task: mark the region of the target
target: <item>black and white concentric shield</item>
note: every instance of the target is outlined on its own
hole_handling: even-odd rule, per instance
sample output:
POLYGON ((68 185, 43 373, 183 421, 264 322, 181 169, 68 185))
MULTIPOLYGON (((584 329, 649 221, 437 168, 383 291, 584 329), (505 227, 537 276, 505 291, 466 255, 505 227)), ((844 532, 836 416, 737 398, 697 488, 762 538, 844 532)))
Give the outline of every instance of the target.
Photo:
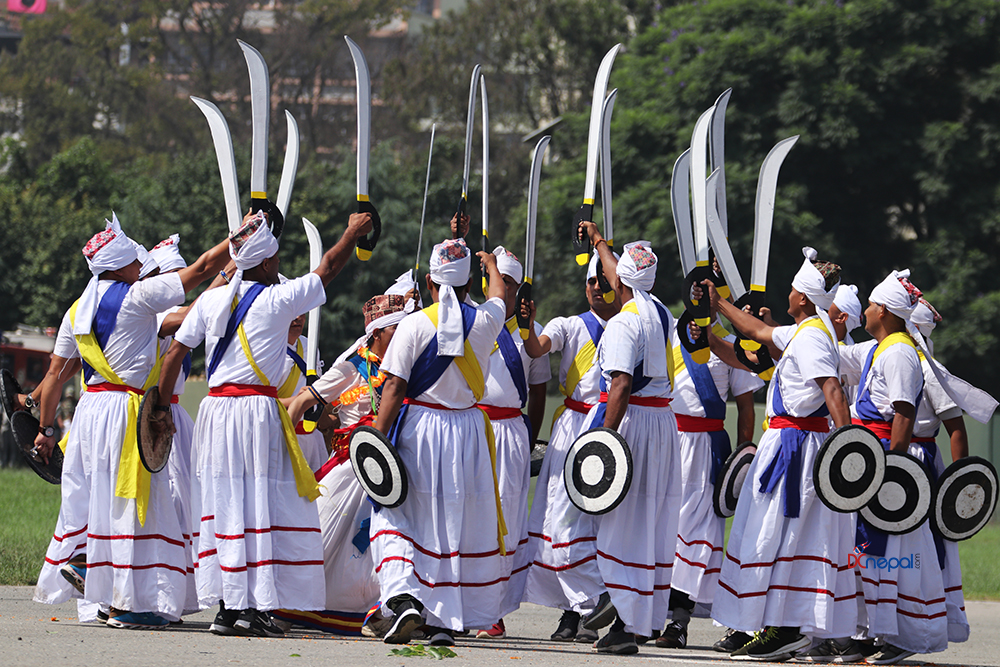
POLYGON ((393 508, 403 503, 406 498, 408 490, 408 482, 405 469, 395 448, 381 432, 370 426, 359 426, 352 435, 349 446, 350 461, 360 484, 370 498, 384 507, 393 508))
POLYGON ((716 516, 727 518, 735 514, 738 498, 753 459, 756 454, 757 448, 753 442, 746 442, 741 445, 730 455, 717 475, 713 495, 713 503, 716 516))
POLYGON ((967 457, 955 462, 944 471, 938 481, 931 517, 932 524, 947 540, 958 541, 970 538, 983 528, 993 515, 998 499, 998 476, 995 468, 988 460, 978 457, 967 457))
POLYGON ((138 449, 142 465, 151 473, 158 473, 166 466, 172 449, 173 439, 173 426, 172 411, 168 409, 165 413, 159 413, 154 408, 159 402, 159 389, 155 385, 146 391, 140 403, 136 432, 138 449), (159 429, 154 428, 153 421, 165 422, 159 429))
POLYGON ((0 370, 0 402, 9 420, 16 410, 16 395, 24 393, 11 372, 7 368, 0 370))
POLYGON ((632 456, 628 444, 616 431, 602 427, 587 431, 579 436, 570 447, 565 461, 563 474, 565 487, 572 503, 585 514, 598 515, 608 513, 620 504, 628 492, 632 482, 633 470, 632 456))
POLYGON ((11 429, 16 443, 30 466, 42 479, 52 484, 60 485, 63 462, 63 453, 57 444, 52 450, 47 465, 34 452, 34 440, 38 434, 39 422, 29 411, 17 411, 10 418, 11 429))
POLYGON ((850 424, 834 430, 822 445, 814 463, 813 478, 817 494, 825 505, 836 512, 848 513, 859 511, 878 493, 884 477, 886 465, 884 447, 876 435, 863 426, 850 424))
POLYGON ((872 526, 889 534, 903 534, 914 530, 926 520, 933 504, 934 490, 927 470, 923 463, 910 454, 899 452, 887 452, 886 457, 886 467, 884 477, 878 491, 864 508, 860 510, 861 516, 872 526))

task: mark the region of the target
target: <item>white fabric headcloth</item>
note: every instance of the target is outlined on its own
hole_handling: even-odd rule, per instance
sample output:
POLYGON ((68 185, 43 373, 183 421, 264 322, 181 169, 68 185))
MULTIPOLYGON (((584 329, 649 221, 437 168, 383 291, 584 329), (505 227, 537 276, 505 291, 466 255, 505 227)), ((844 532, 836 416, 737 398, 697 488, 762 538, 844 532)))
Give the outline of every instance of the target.
POLYGON ((941 317, 928 301, 921 298, 914 310, 911 316, 911 321, 925 338, 929 339, 938 322, 941 321, 941 317))
POLYGON ((443 241, 433 247, 429 265, 432 281, 439 286, 439 303, 437 339, 438 345, 438 356, 456 357, 464 354, 464 334, 461 307, 454 288, 468 285, 471 268, 471 253, 463 238, 443 241))
POLYGON ((922 294, 908 279, 911 272, 907 269, 900 271, 893 271, 879 284, 873 289, 869 296, 869 301, 884 306, 892 313, 905 321, 909 322, 922 294))
POLYGON ((860 326, 860 319, 863 311, 859 298, 857 297, 858 289, 856 285, 842 285, 838 289, 834 299, 834 303, 841 312, 847 314, 847 320, 846 324, 848 332, 852 331, 860 326))
POLYGON ((817 257, 817 251, 810 247, 804 247, 802 251, 805 258, 800 268, 792 280, 792 287, 808 297, 811 302, 816 305, 817 310, 827 311, 832 304, 840 283, 839 281, 828 290, 826 288, 826 279, 812 263, 817 257))
POLYGON ((157 262, 150 254, 143 245, 133 241, 137 254, 137 258, 141 263, 139 278, 142 279, 146 277, 155 270, 160 268, 157 262))
POLYGON ((524 273, 522 265, 513 253, 509 252, 502 246, 498 246, 493 250, 493 254, 497 257, 497 268, 501 274, 511 277, 519 284, 522 282, 524 273))
POLYGON ((274 256, 278 250, 278 241, 274 238, 263 212, 261 211, 230 235, 229 252, 237 267, 226 290, 226 297, 218 312, 207 328, 208 333, 220 337, 224 335, 231 311, 231 305, 238 292, 245 270, 258 266, 262 261, 274 256))
POLYGON ((174 234, 157 244, 149 253, 156 261, 159 266, 162 274, 171 271, 187 267, 187 263, 181 255, 179 251, 179 234, 174 234))
POLYGON ((422 299, 413 269, 410 269, 397 277, 395 281, 384 293, 386 295, 400 295, 404 296, 413 289, 417 289, 417 299, 408 298, 404 309, 407 314, 423 308, 422 299))
POLYGON ((622 259, 618 262, 616 272, 622 283, 632 289, 646 343, 643 372, 648 378, 668 377, 665 336, 657 306, 649 293, 655 281, 657 264, 657 258, 648 241, 643 240, 624 245, 622 259))
POLYGON ((93 319, 99 303, 98 296, 98 276, 105 271, 115 271, 127 267, 138 259, 134 242, 125 235, 114 212, 111 222, 106 221, 106 229, 92 237, 82 251, 87 261, 92 277, 81 296, 76 310, 73 331, 74 335, 87 335, 91 331, 93 319))
MULTIPOLYGON (((598 253, 595 249, 588 266, 587 281, 597 277, 597 266, 600 258, 598 253)), ((613 253, 614 257, 618 260, 622 259, 618 253, 613 253)))

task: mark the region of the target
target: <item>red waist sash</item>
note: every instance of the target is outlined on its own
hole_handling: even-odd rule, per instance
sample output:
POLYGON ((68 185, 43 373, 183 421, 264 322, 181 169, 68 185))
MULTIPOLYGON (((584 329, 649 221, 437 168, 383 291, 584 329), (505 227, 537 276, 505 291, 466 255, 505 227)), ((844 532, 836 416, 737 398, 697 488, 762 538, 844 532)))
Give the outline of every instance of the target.
POLYGON ((208 396, 217 397, 263 396, 277 398, 277 387, 272 386, 237 384, 227 383, 210 388, 208 396))
POLYGON ((912 437, 911 442, 915 443, 928 444, 932 444, 932 443, 936 444, 936 437, 912 437))
POLYGON ((725 430, 723 419, 713 419, 701 417, 697 417, 675 413, 677 423, 678 431, 683 432, 716 432, 725 430))
POLYGON ((577 401, 570 398, 565 398, 564 403, 565 407, 578 413, 587 414, 594 405, 580 401, 577 401))
MULTIPOLYGON (((629 396, 628 404, 646 407, 668 407, 672 401, 672 398, 629 396)), ((600 397, 600 403, 608 403, 609 396, 607 392, 601 392, 600 397)))
POLYGON ((172 395, 170 402, 172 404, 178 404, 179 402, 179 395, 172 395))
POLYGON ((523 414, 519 408, 507 408, 481 404, 476 405, 486 412, 491 421, 519 418, 523 418, 523 414))
POLYGON ((891 438, 892 422, 880 420, 852 419, 852 423, 856 425, 860 425, 872 431, 878 438, 887 440, 891 438))
POLYGON ((110 391, 123 392, 132 392, 140 395, 144 395, 144 390, 126 385, 125 385, 106 382, 93 385, 88 385, 86 391, 90 393, 94 393, 110 391))
MULTIPOLYGON (((455 410, 470 409, 468 408, 452 408, 439 404, 421 401, 409 398, 404 398, 403 404, 412 405, 440 410, 455 410)), ((469 407, 471 408, 476 407, 475 405, 469 407)))
POLYGON ((769 429, 791 428, 806 431, 825 433, 829 432, 829 420, 825 417, 804 417, 774 416, 769 419, 768 424, 769 429))

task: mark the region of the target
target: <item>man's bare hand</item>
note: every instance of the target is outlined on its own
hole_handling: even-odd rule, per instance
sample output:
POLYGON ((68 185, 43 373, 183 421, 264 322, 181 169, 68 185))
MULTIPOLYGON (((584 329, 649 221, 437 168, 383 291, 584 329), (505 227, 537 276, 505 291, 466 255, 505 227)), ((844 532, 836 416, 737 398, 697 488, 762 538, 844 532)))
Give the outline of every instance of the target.
POLYGON ((496 267, 496 257, 493 253, 489 253, 484 251, 480 251, 475 254, 481 261, 481 266, 482 264, 484 274, 489 272, 490 267, 496 267))
POLYGON ((34 441, 34 446, 32 453, 36 461, 41 461, 47 465, 52 452, 56 444, 55 436, 47 437, 39 432, 34 441))
POLYGON ((535 321, 536 310, 535 303, 533 300, 528 302, 520 302, 519 307, 519 312, 522 318, 528 318, 531 327, 535 321))
POLYGON ((464 238, 469 234, 471 218, 468 214, 462 214, 460 221, 458 218, 458 212, 453 216, 450 222, 450 226, 453 239, 464 238))
POLYGON ((780 326, 773 318, 771 314, 771 309, 767 307, 761 307, 759 310, 759 316, 762 321, 769 326, 776 327, 780 326))
POLYGON ((171 411, 168 410, 164 412, 159 412, 155 411, 151 417, 149 422, 150 428, 155 437, 159 437, 163 434, 167 434, 172 435, 177 432, 174 424, 171 411))
POLYGON ((688 332, 691 341, 696 341, 701 337, 702 328, 698 325, 692 320, 688 325, 688 332))
POLYGON ((372 231, 372 218, 370 213, 351 213, 348 224, 348 231, 356 240, 366 235, 372 231))
POLYGON ((595 246, 603 239, 595 223, 591 221, 581 221, 579 224, 579 228, 581 235, 589 240, 591 244, 595 246))

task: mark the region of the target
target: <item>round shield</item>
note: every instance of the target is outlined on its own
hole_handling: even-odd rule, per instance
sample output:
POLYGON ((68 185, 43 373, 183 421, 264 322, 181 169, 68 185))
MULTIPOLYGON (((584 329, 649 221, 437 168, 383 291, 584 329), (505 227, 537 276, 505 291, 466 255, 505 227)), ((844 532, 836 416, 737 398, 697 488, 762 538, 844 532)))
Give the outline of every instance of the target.
POLYGON ((545 454, 549 443, 543 440, 537 440, 531 452, 530 465, 530 477, 537 477, 540 473, 545 454))
POLYGON ((631 451, 625 440, 616 432, 608 428, 600 427, 587 431, 579 436, 570 447, 565 461, 563 474, 565 487, 572 503, 584 513, 595 515, 605 514, 619 505, 627 494, 632 482, 633 470, 631 451))
POLYGON ((938 481, 934 503, 931 513, 932 526, 948 540, 959 541, 970 538, 983 528, 990 519, 996 507, 998 499, 998 479, 996 470, 990 462, 980 457, 967 457, 955 462, 944 471, 938 481))
POLYGON ((384 507, 393 508, 403 503, 406 498, 408 490, 408 482, 405 468, 395 448, 383 434, 371 426, 359 426, 352 435, 349 446, 350 461, 360 484, 370 498, 384 507))
POLYGON ((158 413, 153 409, 159 402, 159 393, 157 385, 146 391, 140 404, 136 433, 140 459, 144 467, 151 473, 156 473, 162 470, 166 465, 172 448, 174 431, 172 413, 169 409, 166 413, 158 413), (165 426, 158 430, 153 427, 153 421, 166 422, 165 426))
POLYGON ((0 370, 0 401, 9 420, 17 410, 16 405, 16 395, 24 393, 11 372, 6 369, 0 370))
POLYGON ((826 506, 837 512, 847 513, 859 511, 878 493, 885 473, 885 449, 876 435, 863 426, 850 424, 834 430, 822 445, 814 463, 813 474, 814 483, 818 496, 826 506))
POLYGON ((910 454, 898 452, 887 452, 886 457, 886 466, 883 481, 877 493, 859 513, 872 526, 889 534, 906 534, 920 526, 929 515, 933 502, 934 492, 928 472, 923 463, 910 454))
POLYGON ((717 475, 713 495, 713 503, 716 516, 727 518, 735 514, 738 498, 751 464, 758 448, 751 442, 746 442, 741 445, 730 455, 717 475))
POLYGON ((53 448, 46 465, 34 452, 34 440, 38 434, 39 422, 29 411, 17 411, 10 418, 11 428, 15 441, 31 468, 44 480, 53 484, 60 484, 63 464, 63 454, 58 445, 53 448))

